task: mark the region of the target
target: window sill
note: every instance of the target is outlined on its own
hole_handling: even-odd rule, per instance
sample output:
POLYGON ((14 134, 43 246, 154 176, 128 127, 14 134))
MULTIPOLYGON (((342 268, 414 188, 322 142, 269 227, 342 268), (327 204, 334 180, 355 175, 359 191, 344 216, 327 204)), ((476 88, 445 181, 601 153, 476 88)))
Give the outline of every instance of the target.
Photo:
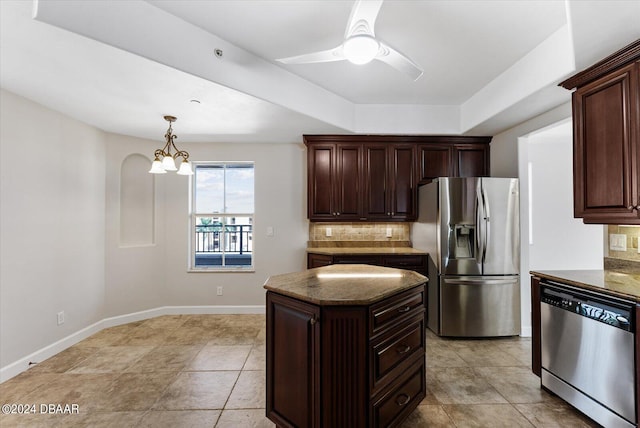
POLYGON ((239 268, 226 268, 218 269, 214 268, 208 269, 195 269, 191 268, 187 269, 187 273, 255 273, 255 268, 254 267, 250 268, 245 268, 247 269, 239 268))

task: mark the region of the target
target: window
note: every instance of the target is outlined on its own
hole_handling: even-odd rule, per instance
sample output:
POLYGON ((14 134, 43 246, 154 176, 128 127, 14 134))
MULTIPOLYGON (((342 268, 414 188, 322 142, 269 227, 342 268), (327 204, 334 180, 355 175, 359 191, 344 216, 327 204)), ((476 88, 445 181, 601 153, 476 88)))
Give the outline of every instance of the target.
POLYGON ((254 191, 254 162, 198 163, 194 162, 195 171, 192 180, 191 237, 191 270, 253 270, 253 241, 254 191))

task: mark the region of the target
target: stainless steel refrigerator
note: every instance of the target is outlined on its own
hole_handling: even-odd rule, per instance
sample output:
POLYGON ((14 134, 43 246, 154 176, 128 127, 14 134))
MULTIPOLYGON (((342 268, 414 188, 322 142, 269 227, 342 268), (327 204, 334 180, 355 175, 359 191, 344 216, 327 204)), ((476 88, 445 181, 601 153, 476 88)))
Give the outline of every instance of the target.
POLYGON ((419 219, 412 226, 411 237, 413 247, 427 251, 429 255, 428 312, 428 327, 438 335, 458 337, 487 337, 519 335, 521 322, 520 315, 520 302, 519 259, 520 250, 519 227, 519 181, 513 178, 472 177, 468 178, 439 178, 419 189, 419 219))

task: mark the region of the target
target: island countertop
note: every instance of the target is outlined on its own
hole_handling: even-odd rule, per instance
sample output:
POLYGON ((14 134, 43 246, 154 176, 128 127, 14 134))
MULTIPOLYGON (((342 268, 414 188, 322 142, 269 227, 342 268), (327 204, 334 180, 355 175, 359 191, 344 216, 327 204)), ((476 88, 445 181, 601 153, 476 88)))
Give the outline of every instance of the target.
POLYGON ((265 281, 264 288, 270 291, 322 306, 333 305, 368 305, 398 293, 426 283, 428 278, 416 272, 407 270, 367 265, 351 264, 349 265, 332 265, 303 271, 272 276, 265 281))
POLYGON ((636 303, 640 303, 640 273, 623 272, 604 269, 605 270, 556 270, 532 271, 531 274, 539 277, 566 283, 580 288, 589 289, 621 298, 634 300, 636 303))

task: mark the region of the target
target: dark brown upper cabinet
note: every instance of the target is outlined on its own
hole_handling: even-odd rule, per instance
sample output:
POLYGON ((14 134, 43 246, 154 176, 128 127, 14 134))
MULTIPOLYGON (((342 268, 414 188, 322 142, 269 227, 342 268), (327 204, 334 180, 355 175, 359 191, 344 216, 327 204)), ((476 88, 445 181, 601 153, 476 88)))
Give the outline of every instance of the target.
POLYGON ((365 216, 367 220, 394 221, 413 220, 417 219, 417 201, 415 165, 415 145, 411 144, 377 143, 371 143, 364 146, 365 161, 364 172, 364 185, 365 191, 364 198, 365 216))
POLYGON ((360 195, 362 191, 362 144, 322 143, 312 145, 308 147, 308 216, 317 220, 338 220, 350 221, 362 219, 362 199, 360 195))
POLYGON ((425 184, 438 177, 461 177, 488 176, 490 171, 489 162, 490 155, 489 144, 492 137, 482 137, 429 136, 422 137, 423 141, 417 144, 418 168, 418 184, 425 184))
POLYGON ((640 146, 640 39, 630 45, 561 83, 567 89, 576 88, 572 96, 574 139, 574 216, 580 218, 586 223, 611 224, 640 224, 640 146))
POLYGON ((307 162, 308 176, 308 218, 313 221, 414 221, 417 217, 417 187, 437 177, 448 176, 485 176, 489 174, 489 144, 492 137, 418 136, 351 135, 304 135, 304 141, 308 150, 307 162))

